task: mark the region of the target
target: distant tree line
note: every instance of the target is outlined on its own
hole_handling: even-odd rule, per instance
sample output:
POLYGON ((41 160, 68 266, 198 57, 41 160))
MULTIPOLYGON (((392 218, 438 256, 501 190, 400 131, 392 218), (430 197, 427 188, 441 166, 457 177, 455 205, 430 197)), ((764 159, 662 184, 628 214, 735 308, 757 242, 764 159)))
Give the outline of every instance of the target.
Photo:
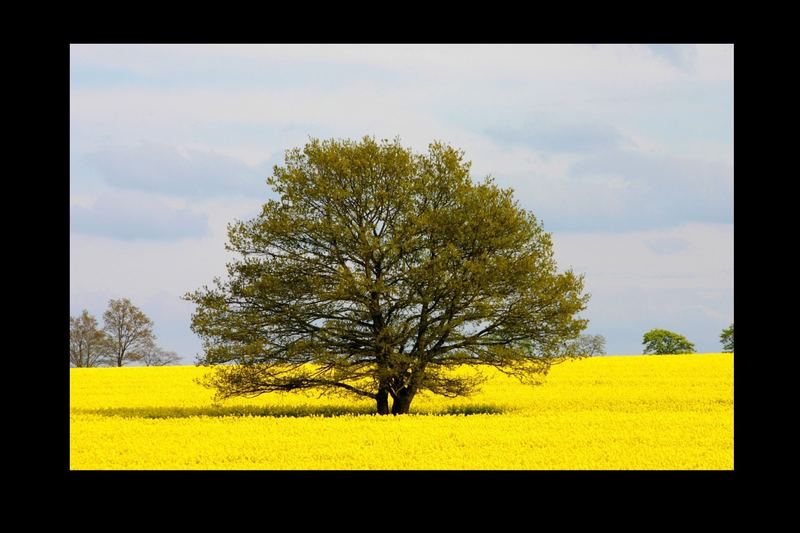
MULTIPOLYGON (((644 354, 662 355, 667 354, 682 354, 695 353, 695 345, 682 335, 665 329, 653 329, 643 335, 644 354)), ((566 342, 563 346, 563 351, 573 356, 582 357, 606 354, 605 345, 605 339, 602 335, 582 334, 577 338, 566 342)), ((720 335, 720 341, 722 345, 722 352, 734 352, 733 322, 729 327, 725 328, 720 335)))
POLYGON ((70 317, 70 337, 69 341, 70 365, 74 367, 124 366, 126 362, 138 361, 148 366, 163 366, 177 363, 181 359, 175 352, 167 351, 157 345, 156 336, 153 332, 153 322, 127 298, 109 301, 108 308, 103 315, 104 326, 99 329, 97 321, 85 308, 78 317, 70 317))

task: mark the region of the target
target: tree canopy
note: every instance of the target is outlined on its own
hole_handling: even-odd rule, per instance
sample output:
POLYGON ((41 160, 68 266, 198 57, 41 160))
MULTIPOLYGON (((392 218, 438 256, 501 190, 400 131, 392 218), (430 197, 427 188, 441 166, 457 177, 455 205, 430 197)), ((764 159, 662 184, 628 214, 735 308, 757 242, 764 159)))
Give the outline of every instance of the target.
POLYGON ((671 354, 694 353, 695 349, 694 344, 690 342, 682 335, 663 329, 654 329, 644 334, 643 338, 644 350, 644 354, 671 354))
POLYGON ((720 339, 722 346, 723 352, 734 352, 734 327, 733 322, 729 327, 724 329, 720 335, 720 339))
POLYGON ((481 379, 449 371, 463 365, 489 365, 523 380, 546 373, 552 363, 574 356, 563 349, 566 341, 577 338, 588 322, 575 316, 586 306, 582 276, 567 270, 558 273, 550 236, 533 214, 519 207, 510 190, 497 187, 490 178, 474 184, 462 151, 437 141, 429 145, 427 153, 416 154, 399 143, 365 137, 361 141, 315 140, 286 152, 284 166, 276 166, 268 182, 280 198, 268 200, 257 217, 229 225, 227 248, 238 255, 227 267, 228 277, 184 296, 196 304, 191 327, 204 341, 200 364, 219 365, 206 381, 222 397, 311 388, 349 393, 373 399, 380 414, 396 413, 407 413, 414 395, 422 389, 452 397, 472 392, 481 379))

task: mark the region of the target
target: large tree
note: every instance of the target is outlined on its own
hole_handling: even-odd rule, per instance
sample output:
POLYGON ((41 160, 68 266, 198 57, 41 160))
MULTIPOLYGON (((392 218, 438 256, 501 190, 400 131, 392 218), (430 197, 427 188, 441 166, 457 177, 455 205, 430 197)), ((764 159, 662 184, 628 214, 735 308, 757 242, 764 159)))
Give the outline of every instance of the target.
POLYGON ((69 344, 70 364, 75 367, 96 367, 103 363, 111 350, 110 339, 103 331, 99 330, 97 320, 85 308, 80 316, 74 317, 70 316, 70 339, 69 344))
POLYGON ((576 316, 586 305, 582 277, 569 270, 558 273, 550 236, 532 214, 518 206, 510 189, 500 189, 489 179, 474 184, 462 152, 439 142, 430 145, 426 154, 416 154, 395 142, 364 137, 361 141, 311 140, 304 148, 288 150, 283 167, 277 165, 268 182, 280 198, 267 201, 258 217, 229 225, 229 249, 241 256, 228 264, 228 277, 185 296, 197 305, 191 327, 205 342, 200 364, 219 365, 206 381, 221 398, 309 388, 350 393, 375 400, 378 414, 394 414, 407 413, 416 393, 423 390, 448 396, 468 394, 481 380, 449 371, 461 365, 488 365, 525 380, 547 372, 551 364, 571 355, 564 350, 565 341, 576 338, 588 322, 576 316))
POLYGON ((104 314, 104 330, 111 339, 112 350, 108 360, 111 365, 121 367, 127 361, 133 361, 141 359, 143 351, 148 349, 155 342, 155 336, 152 330, 153 322, 127 298, 115 300, 110 300, 108 308, 104 314))

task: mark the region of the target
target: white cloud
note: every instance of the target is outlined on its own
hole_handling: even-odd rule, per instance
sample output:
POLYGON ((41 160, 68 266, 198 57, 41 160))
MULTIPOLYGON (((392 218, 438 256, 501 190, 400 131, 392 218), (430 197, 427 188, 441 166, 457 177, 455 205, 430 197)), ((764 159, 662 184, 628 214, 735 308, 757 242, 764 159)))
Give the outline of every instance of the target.
POLYGON ((686 224, 679 227, 663 230, 623 232, 595 232, 555 233, 553 237, 559 265, 572 265, 577 272, 586 272, 586 282, 590 291, 597 289, 639 288, 644 289, 722 289, 733 290, 733 224, 686 224), (658 243, 680 243, 671 250, 658 249, 658 243))
POLYGON ((390 90, 359 86, 328 91, 299 87, 284 89, 257 89, 219 90, 197 89, 180 91, 148 88, 92 89, 72 90, 71 95, 71 120, 107 120, 110 116, 116 120, 165 122, 179 120, 192 122, 205 121, 247 123, 266 123, 277 125, 303 123, 350 122, 355 118, 363 120, 390 117, 399 119, 427 94, 424 90, 390 90))
POLYGON ((72 203, 70 210, 70 228, 72 232, 126 240, 135 240, 139 239, 169 241, 203 237, 208 231, 208 223, 207 216, 190 209, 172 206, 161 200, 146 195, 113 193, 100 195, 91 205, 86 205, 85 200, 72 203))
MULTIPOLYGON (((679 94, 694 78, 657 59, 644 46, 495 45, 405 46, 380 45, 268 46, 80 46, 72 48, 72 68, 87 66, 131 71, 155 77, 141 82, 112 85, 72 85, 71 110, 73 121, 124 122, 131 127, 143 124, 181 124, 195 128, 209 122, 280 126, 303 124, 307 126, 346 124, 359 128, 359 136, 382 124, 391 125, 393 134, 410 135, 403 126, 409 117, 424 132, 431 117, 447 121, 479 120, 486 128, 513 119, 546 111, 561 117, 575 115, 579 120, 609 121, 679 94), (200 77, 195 85, 175 86, 189 74, 200 77), (351 69, 337 75, 336 64, 365 69, 361 74, 351 69), (325 79, 308 78, 315 71, 327 69, 325 79), (235 80, 228 86, 211 83, 229 78, 235 80)), ((730 81, 732 70, 712 59, 720 52, 702 46, 697 52, 697 75, 706 74, 706 81, 730 81)))
POLYGON ((164 290, 176 295, 210 282, 213 277, 224 274, 226 261, 231 257, 224 247, 227 240, 226 225, 238 218, 249 218, 255 215, 261 205, 260 201, 232 201, 208 200, 191 204, 191 210, 208 214, 208 233, 202 238, 172 242, 149 240, 126 241, 109 237, 74 233, 70 237, 70 291, 88 291, 99 290, 109 293, 130 291, 141 296, 164 290))
POLYGON ((700 81, 733 81, 734 63, 734 44, 728 44, 718 45, 712 44, 698 44, 696 47, 697 52, 695 60, 695 72, 700 81))
POLYGON ((84 157, 94 167, 109 185, 120 188, 179 195, 185 197, 244 195, 258 194, 266 189, 266 179, 271 173, 271 165, 265 162, 254 168, 236 159, 213 151, 193 149, 178 149, 174 147, 145 141, 136 146, 102 146, 84 157))
MULTIPOLYGON (((446 77, 456 75, 472 78, 499 76, 519 78, 544 78, 561 82, 614 79, 626 83, 658 83, 685 75, 657 59, 645 46, 627 45, 508 44, 444 44, 436 45, 414 44, 364 44, 286 45, 72 45, 70 55, 71 65, 127 69, 139 75, 148 76, 203 69, 247 66, 256 70, 285 63, 302 64, 326 63, 330 64, 367 66, 446 77)), ((697 47, 696 60, 707 78, 731 79, 730 66, 723 61, 732 54, 727 45, 702 45, 697 47)))

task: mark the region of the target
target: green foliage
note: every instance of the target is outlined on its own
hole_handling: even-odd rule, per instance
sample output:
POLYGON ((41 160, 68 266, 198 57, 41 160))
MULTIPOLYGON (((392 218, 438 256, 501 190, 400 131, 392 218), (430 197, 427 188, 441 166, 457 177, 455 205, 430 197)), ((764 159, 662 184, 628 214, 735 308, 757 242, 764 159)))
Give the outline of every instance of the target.
POLYGON ((643 354, 671 354, 694 353, 695 349, 694 345, 683 336, 667 330, 661 329, 654 329, 644 334, 643 339, 643 343, 645 346, 643 354))
POLYGON ((733 322, 729 327, 724 329, 720 335, 720 339, 722 346, 723 352, 734 352, 734 327, 733 322))
POLYGON ((510 190, 499 188, 489 179, 474 184, 462 152, 437 141, 424 154, 416 154, 394 142, 366 137, 359 141, 311 140, 304 148, 288 150, 284 166, 276 166, 268 182, 280 198, 267 201, 258 217, 229 225, 229 249, 240 256, 228 265, 228 278, 184 296, 197 305, 191 327, 205 342, 201 364, 221 365, 207 383, 222 397, 311 388, 346 392, 377 400, 378 412, 388 413, 388 396, 394 400, 393 413, 406 412, 415 393, 423 389, 449 396, 468 394, 480 381, 474 378, 455 378, 442 371, 462 364, 495 366, 521 378, 546 371, 552 362, 569 356, 563 352, 564 342, 577 337, 588 321, 575 317, 586 306, 582 277, 570 271, 557 272, 551 239, 533 215, 518 206, 510 190), (528 342, 530 350, 519 349, 522 341, 528 342))

